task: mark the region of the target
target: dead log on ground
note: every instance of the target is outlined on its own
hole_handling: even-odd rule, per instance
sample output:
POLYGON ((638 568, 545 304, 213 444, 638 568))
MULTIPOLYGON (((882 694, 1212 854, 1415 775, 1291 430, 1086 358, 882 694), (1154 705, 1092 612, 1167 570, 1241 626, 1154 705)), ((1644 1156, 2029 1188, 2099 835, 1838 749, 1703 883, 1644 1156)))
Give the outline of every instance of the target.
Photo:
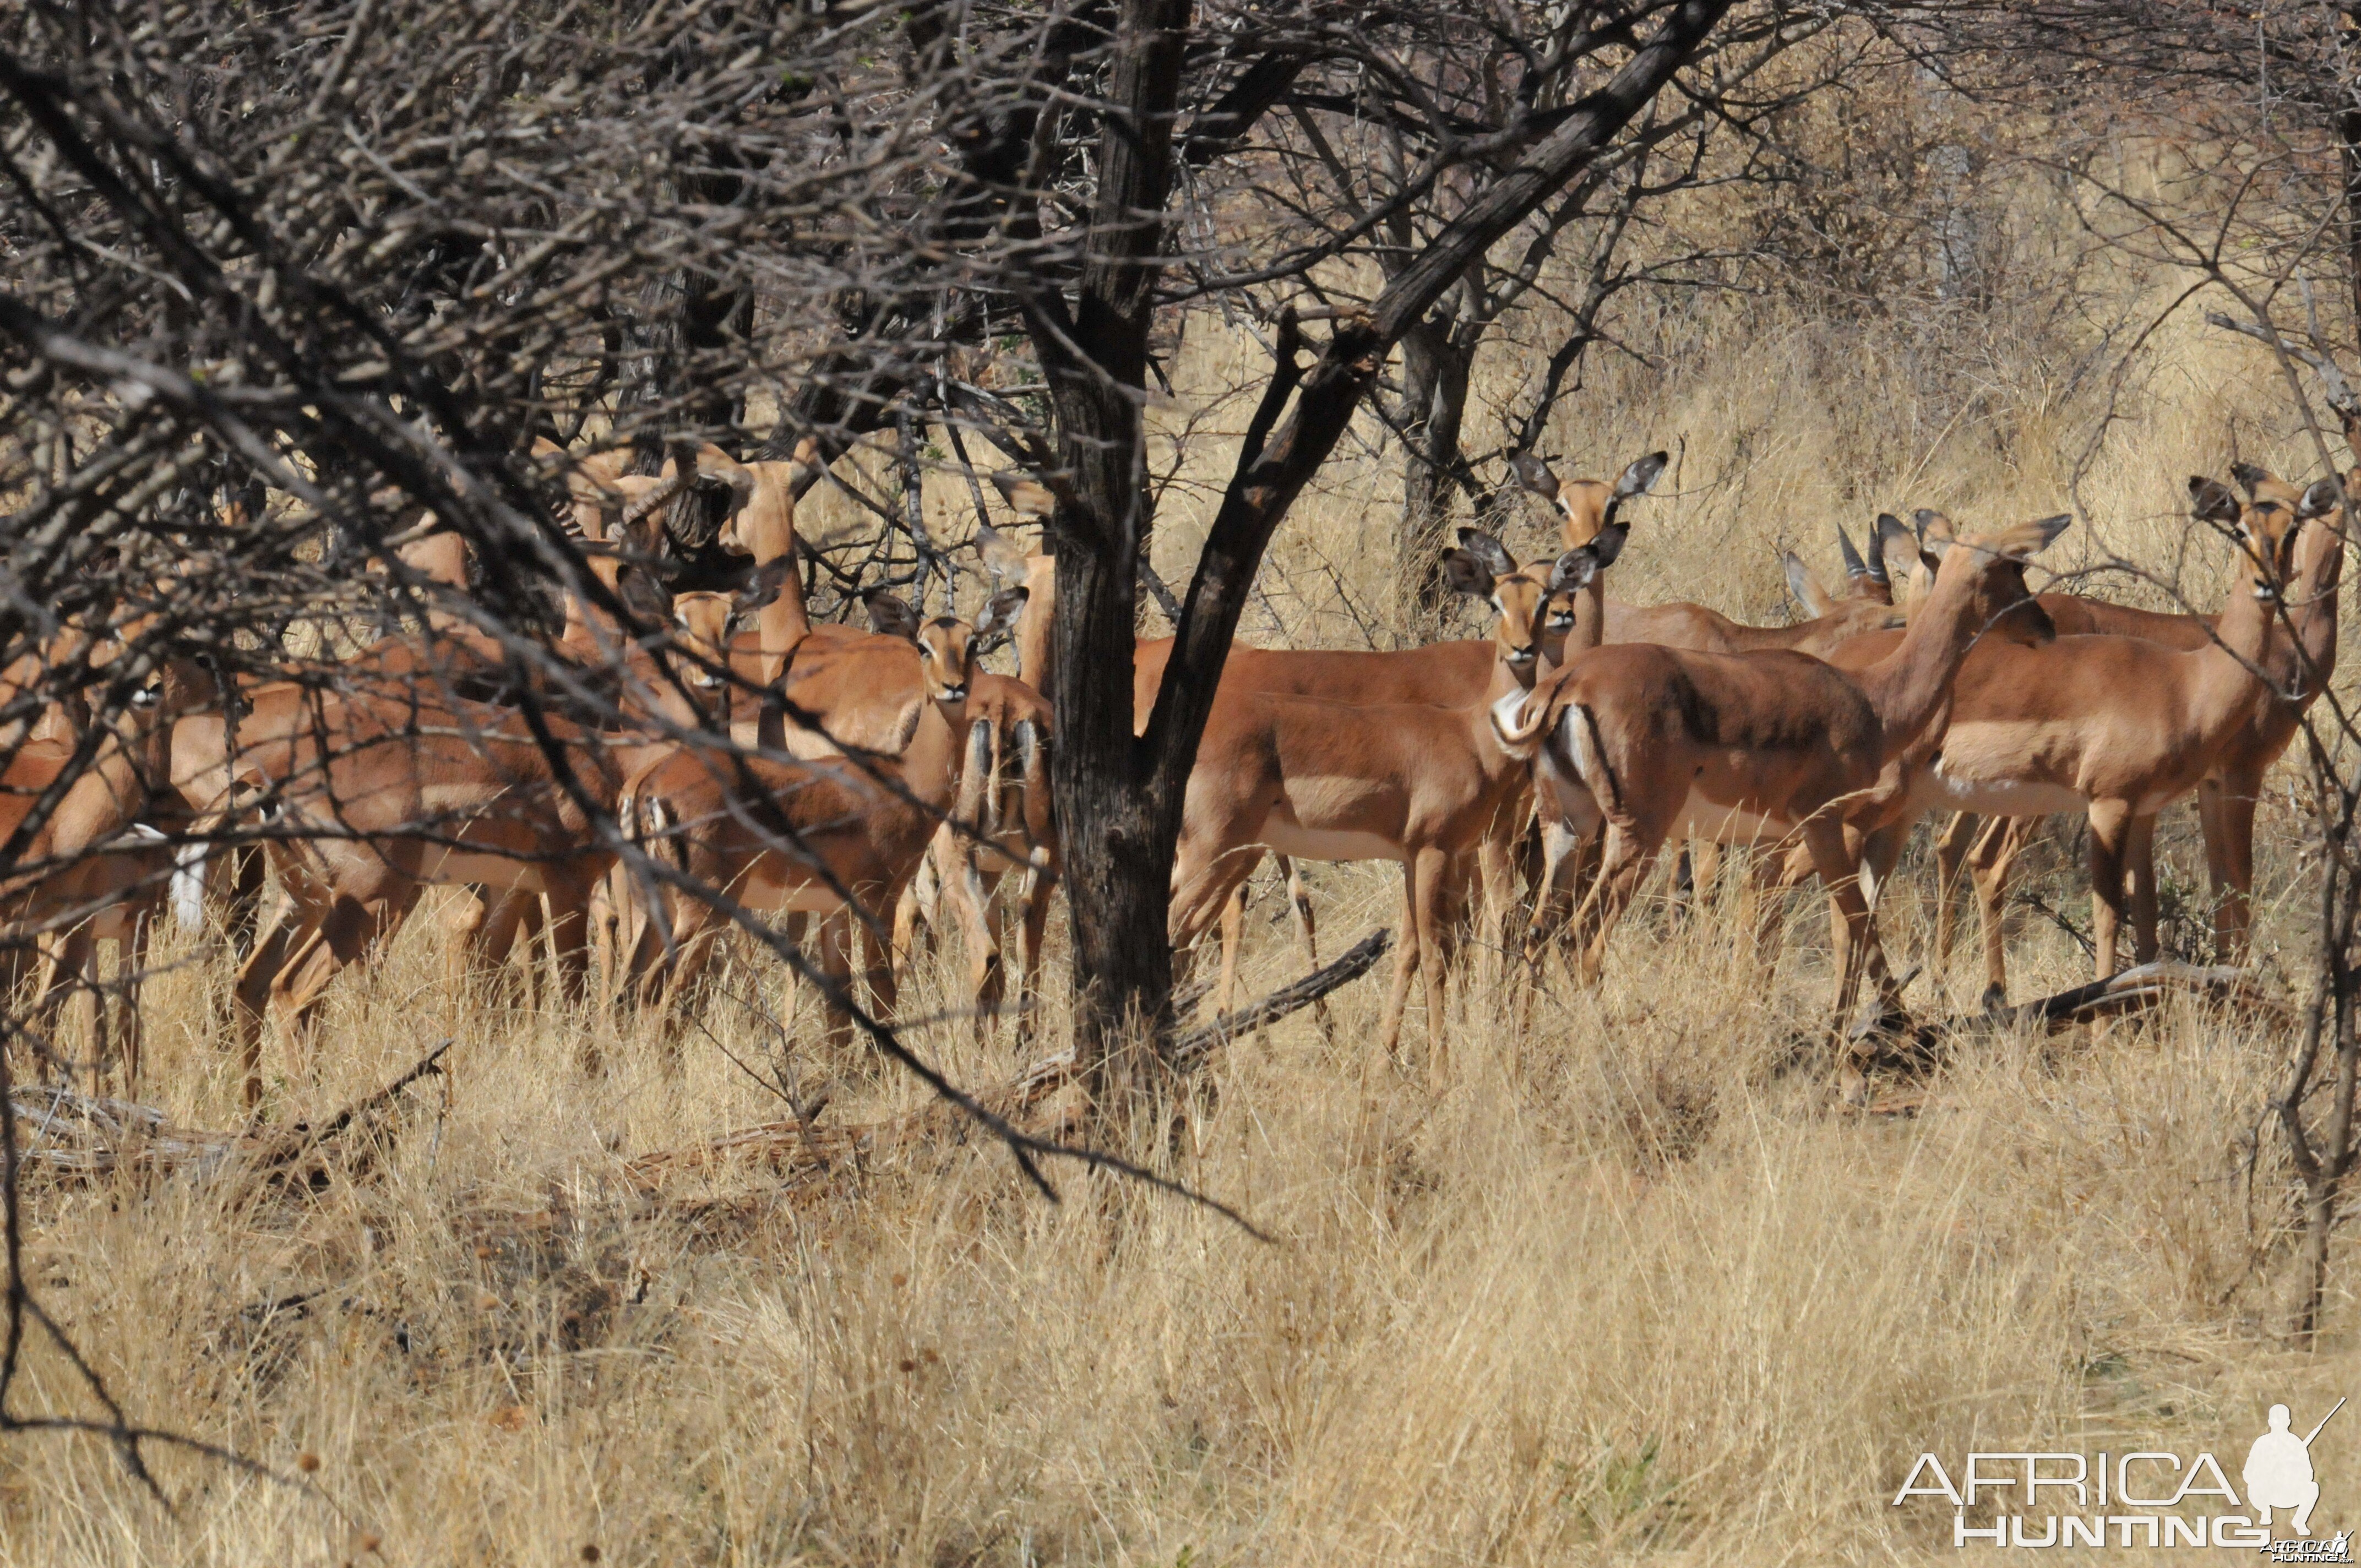
MULTIPOLYGON (((919 1146, 961 1135, 973 1124, 958 1109, 940 1102, 868 1124, 809 1126, 795 1117, 746 1128, 685 1148, 653 1152, 631 1160, 624 1168, 631 1180, 647 1188, 672 1171, 706 1168, 734 1160, 755 1159, 791 1181, 837 1169, 870 1169, 919 1146)), ((1310 1005, 1368 971, 1391 945, 1392 933, 1381 927, 1322 969, 1249 1004, 1175 1036, 1165 1057, 1175 1074, 1185 1074, 1204 1065, 1224 1044, 1310 1005)), ((973 1097, 993 1113, 1044 1135, 1056 1133, 1075 1108, 1070 1051, 1037 1061, 1010 1082, 973 1097), (1063 1113, 1043 1113, 1060 1096, 1068 1102, 1063 1113)))

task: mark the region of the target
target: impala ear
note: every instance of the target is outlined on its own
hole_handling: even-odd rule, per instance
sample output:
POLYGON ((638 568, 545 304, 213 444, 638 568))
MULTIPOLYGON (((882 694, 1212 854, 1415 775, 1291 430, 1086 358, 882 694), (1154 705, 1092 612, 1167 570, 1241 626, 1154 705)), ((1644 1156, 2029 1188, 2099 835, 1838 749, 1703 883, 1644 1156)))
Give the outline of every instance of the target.
POLYGON ((1027 555, 1023 547, 989 524, 980 524, 975 541, 977 550, 987 573, 997 582, 1024 576, 1027 555))
POLYGON ((1897 576, 1906 578, 1916 563, 1910 528, 1892 513, 1880 513, 1876 521, 1872 554, 1872 578, 1891 588, 1897 576))
POLYGON ((2073 518, 2070 513, 2057 515, 2014 526, 1994 538, 1993 547, 2000 554, 2015 559, 2021 559, 2046 548, 2066 531, 2073 518))
POLYGON ((2242 514, 2242 508, 2234 493, 2219 481, 2204 476, 2191 476, 2188 482, 2192 516, 2198 519, 2228 524, 2235 523, 2242 514))
POLYGON ((1917 539, 1924 544, 1937 539, 1948 542, 1956 537, 1956 529, 1947 515, 1931 509, 1918 509, 1913 513, 1917 539))
POLYGON ((1842 566, 1848 577, 1856 581, 1865 578, 1874 580, 1876 576, 1856 548, 1843 526, 1839 523, 1833 525, 1839 543, 1842 566))
POLYGON ((2323 477, 2307 488, 2299 505, 2298 515, 2301 520, 2309 520, 2325 515, 2341 506, 2341 491, 2337 480, 2323 477))
POLYGON ((1807 614, 1816 618, 1828 614, 1831 609, 1826 590, 1814 577, 1801 559, 1791 552, 1782 551, 1780 554, 1789 591, 1807 614))
POLYGON ((1510 460, 1510 466, 1515 481, 1521 489, 1553 502, 1556 501, 1560 493, 1559 481, 1545 462, 1532 452, 1516 454, 1510 460))
POLYGON ((1614 487, 1614 499, 1622 499, 1649 493, 1668 463, 1668 452, 1659 450, 1632 462, 1624 470, 1614 487))
POLYGON ((990 477, 1012 509, 1020 516, 1048 518, 1055 510, 1055 498, 1046 486, 1020 471, 1004 470, 991 474, 990 477))
POLYGON ((988 601, 975 621, 972 641, 979 650, 993 646, 1013 635, 1029 597, 1028 588, 1018 587, 998 592, 988 601))
POLYGON ((1568 551, 1560 555, 1553 565, 1547 590, 1552 597, 1577 592, 1587 587, 1601 566, 1598 551, 1591 545, 1584 545, 1568 551))
POLYGON ((2246 490, 2250 499, 2257 495, 2259 487, 2273 477, 2268 471, 2257 466, 2242 462, 2232 464, 2231 474, 2237 484, 2246 490))
POLYGON ((1444 552, 1442 560, 1445 582, 1454 592, 1487 600, 1492 596, 1497 576, 1488 563, 1467 550, 1451 549, 1444 552))
POLYGON ((1610 521, 1587 546, 1594 553, 1598 569, 1603 571, 1613 565, 1628 543, 1631 532, 1630 523, 1610 521))
POLYGON ((863 598, 873 630, 882 635, 901 637, 915 641, 919 625, 917 614, 907 603, 897 596, 884 590, 876 590, 863 598))
POLYGON ((1461 550, 1481 560, 1494 576, 1506 576, 1517 571, 1518 564, 1502 544, 1494 536, 1471 527, 1463 527, 1456 532, 1461 550))
POLYGON ((774 600, 796 568, 793 556, 783 556, 763 564, 757 569, 752 581, 741 590, 733 605, 733 614, 758 610, 774 600))

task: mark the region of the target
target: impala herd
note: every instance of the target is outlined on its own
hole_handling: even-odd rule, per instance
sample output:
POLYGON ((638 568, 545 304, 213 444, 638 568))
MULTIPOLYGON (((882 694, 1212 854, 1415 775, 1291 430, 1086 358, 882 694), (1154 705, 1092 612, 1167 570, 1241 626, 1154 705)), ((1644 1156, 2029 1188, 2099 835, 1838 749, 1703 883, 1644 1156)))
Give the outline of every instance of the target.
MULTIPOLYGON (((467 890, 447 918, 455 974, 481 975, 546 941, 560 990, 644 1009, 668 1033, 691 1015, 735 918, 783 915, 795 939, 815 916, 833 1037, 843 1038, 858 948, 873 1008, 891 1014, 897 973, 925 933, 957 925, 979 1027, 1006 1002, 1001 908, 1017 912, 1019 1001, 1037 985, 1060 855, 1050 787, 1052 563, 987 526, 979 545, 994 590, 972 622, 870 595, 868 630, 810 621, 797 569, 796 462, 741 464, 708 447, 690 470, 644 477, 544 444, 539 457, 565 477, 589 577, 568 589, 564 630, 542 661, 521 662, 466 600, 469 562, 456 534, 418 531, 382 567, 414 593, 418 613, 323 676, 316 664, 257 680, 181 659, 133 668, 137 627, 83 645, 72 631, 0 674, 0 696, 38 692, 45 668, 71 655, 118 674, 97 707, 51 703, 8 730, 0 835, 51 806, 0 888, 38 1016, 98 986, 97 944, 117 941, 128 992, 160 909, 224 898, 242 955, 233 1008, 249 1105, 260 1099, 263 1036, 302 1043, 335 974, 375 957, 432 885, 467 890), (747 591, 678 595, 669 629, 651 634, 615 617, 632 563, 653 556, 662 510, 692 485, 727 495, 723 545, 751 562, 747 591), (1016 644, 1018 678, 986 672, 981 656, 1004 640, 1016 644)), ((1221 929, 1227 1003, 1246 881, 1266 853, 1281 861, 1308 954, 1315 935, 1293 861, 1394 861, 1403 868, 1403 918, 1382 1036, 1395 1052, 1413 977, 1423 982, 1430 1075, 1442 1074, 1447 983, 1470 913, 1535 967, 1556 946, 1586 985, 1666 840, 1684 840, 1702 887, 1729 847, 1747 850, 1760 961, 1769 956, 1780 889, 1817 876, 1830 903, 1837 1025, 1895 1014, 1901 988, 1880 947, 1874 905, 1915 824, 1939 810, 1937 963, 1953 945, 1950 889, 1963 867, 1973 881, 1993 1003, 2005 995, 2000 916, 2009 866, 2041 817, 2086 815, 2098 975, 2114 972, 2126 911, 2137 960, 2158 952, 2154 821, 2166 806, 2198 795, 2224 961, 2244 957, 2260 784, 2332 673, 2345 523, 2338 481, 2300 488, 2252 466, 2189 483, 2192 516, 2234 543, 2239 572, 2219 616, 2163 615, 2028 587, 2026 563, 2068 527, 2064 515, 1969 535, 1935 512, 1879 519, 1864 558, 1839 532, 1850 591, 1832 596, 1791 555, 1786 577, 1810 618, 1784 628, 1745 627, 1696 604, 1629 606, 1607 590, 1666 455, 1652 453, 1609 480, 1563 481, 1530 455, 1511 468, 1560 518, 1561 553, 1526 563, 1474 528, 1439 563, 1447 586, 1489 608, 1492 636, 1392 652, 1234 649, 1186 790, 1169 927, 1177 948, 1221 929)), ((1137 644, 1134 708, 1145 718, 1172 645, 1137 644)), ((1040 483, 1004 474, 1000 488, 1020 517, 1052 510, 1040 483)), ((140 1040, 135 992, 125 999, 117 1052, 135 1080, 140 1040)), ((97 1005, 93 1063, 107 1058, 109 1007, 97 1005)))

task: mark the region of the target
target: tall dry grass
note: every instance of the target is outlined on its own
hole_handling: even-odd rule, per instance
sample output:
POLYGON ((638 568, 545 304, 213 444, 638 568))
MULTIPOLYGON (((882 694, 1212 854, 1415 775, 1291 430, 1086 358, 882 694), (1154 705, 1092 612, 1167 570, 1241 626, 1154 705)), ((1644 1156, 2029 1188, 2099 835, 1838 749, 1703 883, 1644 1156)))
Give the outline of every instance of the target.
MULTIPOLYGON (((340 981, 313 1058, 271 1058, 273 1114, 316 1118, 456 1037, 448 1088, 424 1091, 364 1168, 291 1199, 195 1176, 27 1187, 33 1286, 136 1414, 309 1477, 303 1491, 169 1453, 151 1456, 180 1512, 159 1509, 95 1440, 20 1437, 0 1450, 0 1562, 28 1564, 510 1563, 1813 1563, 1949 1557, 1949 1518, 1888 1502, 1920 1450, 2212 1448, 2232 1470, 2275 1399, 2309 1413, 2361 1387, 2351 1244, 2340 1242, 2323 1347, 2286 1349, 2288 1179, 2262 1116, 2290 1037, 2279 1019, 2187 1006, 2097 1035, 1976 1045, 1940 1072, 1917 1118, 1839 1118, 1810 1041, 1828 983, 1821 916, 1799 898, 1777 971, 1756 973, 1730 913, 1636 909, 1594 994, 1551 980, 1525 1026, 1491 961, 1453 996, 1445 1090, 1372 1048, 1381 980, 1337 995, 1333 1042, 1302 1015, 1231 1047, 1176 1100, 1140 1114, 1125 1153, 1237 1207, 1272 1239, 1129 1182, 1055 1168, 1062 1201, 1043 1201, 984 1140, 928 1145, 793 1187, 743 1164, 634 1183, 626 1162, 784 1113, 728 1056, 776 1062, 845 1124, 916 1107, 919 1091, 863 1051, 830 1058, 777 971, 743 961, 675 1055, 612 1020, 452 994, 431 920, 413 922, 378 970, 340 981)), ((1564 468, 1601 474, 1659 444, 1677 458, 1612 578, 1619 598, 1693 598, 1752 620, 1779 615, 1778 544, 1834 572, 1828 524, 1929 504, 1977 523, 2074 507, 2059 570, 2125 557, 2202 605, 2219 597, 2220 547, 2182 522, 2182 478, 2240 456, 2310 475, 2301 426, 2258 352, 2175 317, 2121 384, 2074 367, 2090 345, 2051 311, 1955 326, 1937 347, 1902 322, 1712 300, 1653 323, 1649 365, 1601 359, 1552 434, 1564 468)), ((1279 537, 1246 636, 1309 644, 1389 641, 1396 460, 1372 439, 1334 463, 1279 537)), ((229 1126, 242 1113, 216 1015, 225 969, 212 949, 173 949, 150 992, 149 1098, 184 1125, 229 1126)), ((2293 992, 2305 941, 2301 822, 2281 790, 2265 806, 2257 950, 2269 982, 2293 992)), ((1158 561, 1184 575, 1226 453, 1219 411, 1175 450, 1158 561)), ((1061 1037, 1062 932, 1036 1041, 974 1044, 956 1019, 909 1034, 967 1084, 1001 1082, 1061 1037)), ((1330 950, 1396 916, 1389 870, 1312 868, 1330 950)), ((1197 327, 1175 371, 1183 414, 1262 373, 1252 342, 1197 327)), ((2082 952, 2059 921, 2021 909, 2010 953, 2020 996, 2082 979, 2082 952)), ((2361 1521, 2361 1424, 2346 1418, 2316 1448, 2331 1527, 2361 1521)), ((2169 941, 2194 949, 2202 866, 2183 809, 2168 833, 2169 941)), ((1268 894, 1250 920, 1247 990, 1291 979, 1301 961, 1268 894)), ((1931 896, 1915 857, 1883 913, 1896 954, 1924 955, 1931 896)), ((34 1348, 16 1409, 91 1413, 53 1350, 34 1348)), ((1483 410, 1515 401, 1532 347, 1508 331, 1478 377, 1483 410)), ((2036 866, 2034 894, 2077 922, 2085 909, 2070 844, 2036 866)), ((956 954, 917 966, 906 1014, 955 1014, 956 954)), ((1982 981, 1968 952, 1911 993, 1928 1012, 1968 1003, 1982 981)), ((2153 280, 2103 266, 2115 320, 2147 308, 2153 280)), ((964 490, 947 479, 929 500, 948 538, 966 532, 964 490)), ((1553 536, 1536 510, 1510 543, 1535 554, 1553 536)), ((2096 588, 2165 603, 2157 585, 2111 576, 2096 588)))

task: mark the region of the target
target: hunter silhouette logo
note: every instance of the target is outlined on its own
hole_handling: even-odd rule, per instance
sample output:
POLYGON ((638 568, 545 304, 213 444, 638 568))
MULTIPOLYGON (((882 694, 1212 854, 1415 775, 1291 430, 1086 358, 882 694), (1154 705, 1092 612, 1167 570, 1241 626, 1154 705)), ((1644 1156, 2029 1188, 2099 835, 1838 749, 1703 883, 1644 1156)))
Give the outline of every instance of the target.
POLYGON ((2253 1442, 2242 1475, 2257 1527, 2269 1527, 2273 1509, 2292 1509, 2291 1526, 2297 1537, 2310 1536, 2309 1520, 2320 1493, 2309 1449, 2313 1440, 2347 1401, 2343 1398, 2305 1436, 2299 1438, 2290 1431, 2290 1410, 2285 1404, 2274 1404, 2268 1412, 2268 1430, 2253 1442))
POLYGON ((2163 1452, 1980 1451, 1969 1453, 1956 1483, 1938 1454, 1922 1453, 1892 1502, 1901 1508, 1918 1498, 1940 1498, 1950 1505, 1952 1545, 2016 1549, 2066 1546, 2138 1548, 2244 1548, 2258 1552, 2270 1563, 2353 1563, 2353 1537, 2342 1530, 2327 1539, 2313 1538, 2311 1525, 2322 1491, 2314 1464, 2313 1442, 2346 1403, 2342 1398, 2305 1432, 2297 1431, 2288 1405, 2269 1406, 2265 1431, 2251 1442, 2236 1486, 2213 1454, 2163 1452))

